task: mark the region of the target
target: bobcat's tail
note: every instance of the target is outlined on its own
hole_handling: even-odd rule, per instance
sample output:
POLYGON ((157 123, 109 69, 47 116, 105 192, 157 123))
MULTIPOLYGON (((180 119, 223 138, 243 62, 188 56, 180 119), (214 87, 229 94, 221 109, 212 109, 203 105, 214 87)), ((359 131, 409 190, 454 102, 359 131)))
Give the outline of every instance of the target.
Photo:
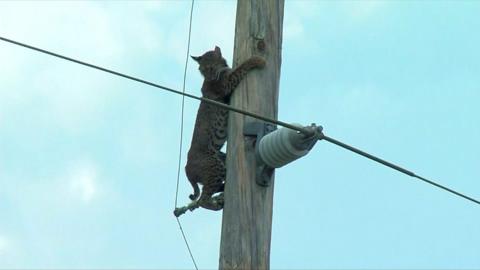
POLYGON ((199 197, 200 193, 199 187, 198 184, 191 181, 190 182, 193 188, 194 192, 193 194, 189 195, 189 198, 193 201, 197 199, 199 197))

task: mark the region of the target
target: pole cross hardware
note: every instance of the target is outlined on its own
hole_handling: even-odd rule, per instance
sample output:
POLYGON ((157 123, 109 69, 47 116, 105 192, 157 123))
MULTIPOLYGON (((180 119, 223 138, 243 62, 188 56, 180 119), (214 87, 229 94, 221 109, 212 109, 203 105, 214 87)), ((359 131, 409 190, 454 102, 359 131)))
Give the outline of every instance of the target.
POLYGON ((297 159, 306 155, 313 147, 317 141, 324 138, 323 130, 322 126, 318 126, 314 123, 309 126, 303 127, 302 125, 294 123, 293 125, 308 130, 307 135, 296 130, 285 128, 277 129, 275 125, 269 123, 255 122, 251 122, 244 125, 244 135, 256 137, 255 151, 257 164, 256 183, 261 186, 269 186, 274 168, 279 168, 297 159))

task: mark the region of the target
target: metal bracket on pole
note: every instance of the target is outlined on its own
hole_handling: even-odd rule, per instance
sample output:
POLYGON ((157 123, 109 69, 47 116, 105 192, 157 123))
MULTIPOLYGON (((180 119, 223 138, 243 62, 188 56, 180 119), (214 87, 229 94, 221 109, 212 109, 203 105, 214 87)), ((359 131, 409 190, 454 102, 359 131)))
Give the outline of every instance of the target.
POLYGON ((244 125, 244 135, 249 136, 256 137, 255 147, 256 159, 256 182, 258 185, 266 187, 270 185, 271 178, 273 174, 274 169, 263 163, 261 159, 258 154, 258 149, 260 140, 266 135, 276 130, 277 129, 275 125, 269 123, 255 122, 251 122, 244 125))

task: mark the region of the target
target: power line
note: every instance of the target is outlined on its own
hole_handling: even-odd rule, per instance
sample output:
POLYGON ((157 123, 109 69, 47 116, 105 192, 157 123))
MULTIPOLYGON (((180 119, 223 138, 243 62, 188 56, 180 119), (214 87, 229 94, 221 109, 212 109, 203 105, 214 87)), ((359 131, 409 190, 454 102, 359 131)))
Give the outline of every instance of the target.
MULTIPOLYGON (((68 57, 42 49, 16 41, 9 39, 0 36, 0 40, 24 47, 79 64, 109 73, 135 81, 171 92, 217 106, 227 110, 232 111, 261 120, 301 132, 306 135, 312 135, 311 129, 304 128, 266 117, 250 112, 242 110, 226 104, 205 98, 199 97, 170 88, 154 83, 128 75, 88 63, 68 57)), ((322 134, 319 138, 319 140, 325 139, 327 141, 358 154, 410 176, 418 179, 456 195, 480 205, 480 201, 458 192, 413 173, 394 164, 367 153, 349 145, 322 134)))
MULTIPOLYGON (((176 196, 175 194, 175 209, 178 204, 178 198, 179 182, 181 167, 181 163, 183 144, 184 119, 184 113, 185 95, 182 95, 181 106, 180 129, 179 152, 177 171, 176 196)), ((194 0, 192 0, 191 4, 190 15, 188 35, 187 48, 184 67, 183 80, 182 89, 182 93, 185 94, 186 79, 190 48, 191 35, 192 23, 194 0)))
POLYGON ((198 270, 198 267, 192 253, 188 242, 182 226, 180 221, 178 217, 176 217, 176 220, 180 230, 185 243, 191 258, 196 270, 198 270))
MULTIPOLYGON (((189 22, 188 37, 187 45, 186 58, 184 68, 182 91, 181 113, 180 130, 179 150, 178 161, 177 174, 176 185, 175 200, 174 207, 177 208, 180 176, 181 165, 183 146, 184 121, 184 114, 185 92, 186 78, 189 56, 191 35, 192 23, 194 4, 194 0, 192 0, 191 3, 189 22)), ((176 216, 177 223, 181 232, 183 238, 191 259, 193 263, 196 270, 199 270, 189 244, 181 223, 179 217, 176 216)))
POLYGON ((272 119, 250 112, 240 109, 234 107, 224 103, 186 93, 164 86, 126 74, 92 64, 72 58, 36 47, 23 43, 6 38, 0 36, 0 40, 20 46, 43 53, 72 62, 95 69, 99 70, 118 76, 141 83, 170 92, 188 97, 194 99, 199 100, 212 105, 220 107, 227 110, 232 111, 255 118, 261 120, 272 123, 295 130, 296 130, 305 134, 311 134, 310 130, 304 129, 300 127, 295 126, 288 123, 277 120, 272 119))
POLYGON ((473 202, 480 205, 480 201, 477 200, 461 193, 444 186, 433 181, 427 179, 423 177, 419 176, 412 172, 399 166, 367 153, 363 151, 352 146, 346 144, 330 137, 323 135, 323 139, 334 144, 363 156, 374 161, 398 171, 409 176, 416 178, 434 186, 473 202))

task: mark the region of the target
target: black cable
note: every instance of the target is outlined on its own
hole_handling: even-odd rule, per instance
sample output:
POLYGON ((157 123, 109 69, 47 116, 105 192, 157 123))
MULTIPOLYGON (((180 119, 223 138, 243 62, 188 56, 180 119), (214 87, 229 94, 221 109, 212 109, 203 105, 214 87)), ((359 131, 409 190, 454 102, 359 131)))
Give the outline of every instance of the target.
MULTIPOLYGON (((223 103, 185 93, 163 86, 141 79, 104 68, 81 61, 77 60, 58 54, 18 42, 0 36, 0 40, 1 40, 50 55, 93 68, 145 84, 171 92, 202 101, 222 108, 228 110, 243 114, 261 120, 298 131, 308 136, 312 135, 311 129, 303 128, 277 120, 239 109, 223 103)), ((466 199, 476 203, 480 205, 479 201, 453 190, 419 176, 392 163, 386 161, 334 139, 327 136, 323 135, 322 139, 368 158, 396 170, 408 175, 419 179, 440 188, 466 199)))
POLYGON ((0 36, 0 40, 7 42, 30 49, 59 58, 82 65, 99 70, 118 76, 141 83, 157 88, 194 99, 199 100, 212 105, 220 107, 227 110, 232 111, 248 116, 271 123, 281 126, 285 127, 307 134, 312 134, 309 130, 289 124, 289 123, 284 122, 266 117, 250 112, 240 109, 234 107, 224 103, 201 97, 186 93, 167 87, 148 81, 125 74, 82 61, 78 60, 62 55, 46 50, 42 49, 6 38, 0 36))
MULTIPOLYGON (((177 208, 178 202, 178 198, 179 182, 181 167, 181 163, 183 147, 183 142, 184 120, 184 113, 185 95, 182 95, 181 107, 180 128, 179 151, 178 157, 177 176, 176 188, 175 203, 175 208, 177 208)), ((187 47, 186 56, 184 67, 183 80, 182 89, 182 93, 185 94, 186 78, 188 64, 190 47, 191 33, 192 23, 194 0, 192 0, 190 13, 190 17, 188 35, 187 47)))
POLYGON ((196 270, 198 270, 198 268, 194 258, 191 250, 189 245, 185 234, 182 226, 178 217, 176 217, 177 222, 182 235, 187 248, 191 258, 196 270))
MULTIPOLYGON (((185 64, 183 78, 182 92, 181 113, 180 129, 179 150, 178 160, 177 175, 176 183, 175 202, 175 208, 177 208, 178 196, 180 176, 182 155, 183 147, 184 119, 184 114, 185 92, 186 78, 189 56, 191 35, 192 23, 194 4, 194 0, 192 0, 191 3, 188 36, 187 47, 185 64)), ((183 238, 191 259, 193 263, 196 270, 199 270, 197 265, 189 244, 181 223, 179 218, 175 217, 183 238)))
POLYGON ((330 137, 324 135, 320 138, 353 152, 391 168, 407 175, 421 180, 427 183, 449 192, 456 195, 471 201, 475 203, 480 205, 480 201, 479 201, 461 193, 444 186, 433 181, 427 179, 423 177, 419 176, 412 172, 399 166, 394 164, 372 155, 354 147, 346 144, 330 137))

